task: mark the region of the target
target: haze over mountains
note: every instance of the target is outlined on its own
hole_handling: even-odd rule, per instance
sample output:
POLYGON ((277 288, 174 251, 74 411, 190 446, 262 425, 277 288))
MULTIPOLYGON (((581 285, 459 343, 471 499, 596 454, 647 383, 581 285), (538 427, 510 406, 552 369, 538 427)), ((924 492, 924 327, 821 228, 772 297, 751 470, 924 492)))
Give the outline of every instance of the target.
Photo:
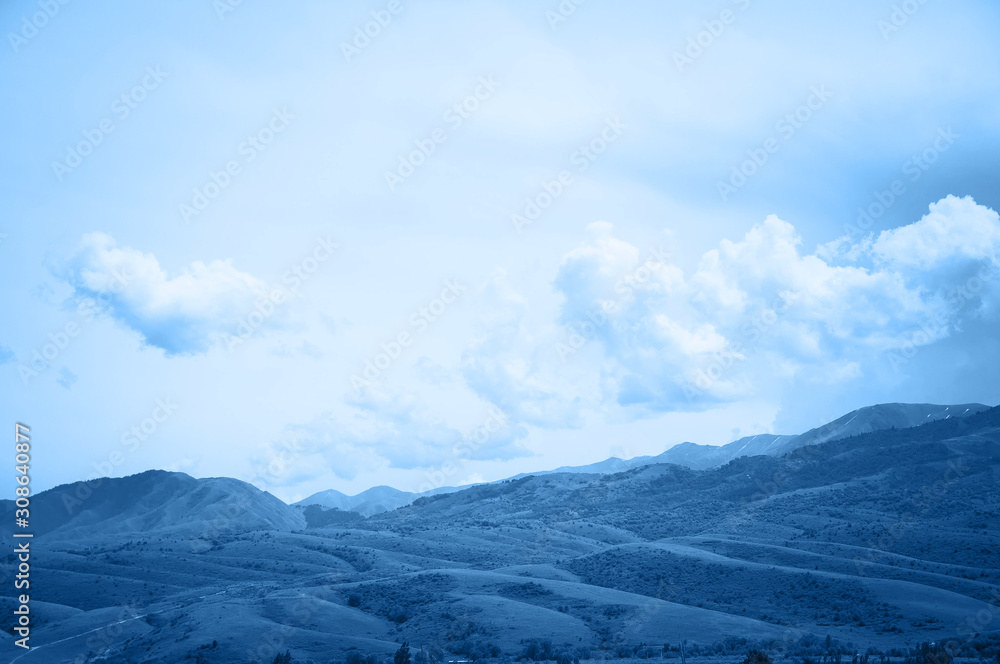
MULTIPOLYGON (((851 412, 829 423, 799 435, 760 434, 744 437, 723 446, 704 445, 687 442, 679 444, 656 456, 642 456, 629 459, 611 458, 592 464, 580 466, 565 466, 552 470, 529 473, 533 475, 568 472, 577 473, 613 473, 650 464, 671 463, 698 470, 721 466, 739 457, 759 455, 778 456, 804 446, 882 429, 914 427, 933 421, 977 413, 989 408, 981 404, 965 404, 946 406, 927 404, 904 404, 894 403, 865 407, 851 412)), ((349 496, 332 489, 316 493, 296 503, 301 506, 313 505, 355 512, 368 516, 402 507, 421 497, 456 491, 467 487, 441 487, 421 494, 401 491, 387 486, 377 486, 353 496, 349 496)), ((529 475, 525 473, 515 476, 515 479, 529 475)))
POLYGON ((442 487, 422 493, 416 493, 403 491, 387 486, 376 486, 353 496, 346 495, 334 489, 325 490, 314 494, 293 504, 299 506, 317 505, 329 509, 336 509, 355 512, 367 517, 376 514, 392 510, 409 504, 420 497, 460 490, 466 487, 442 487))
MULTIPOLYGON (((287 505, 247 484, 224 478, 197 480, 182 474, 152 471, 124 478, 66 485, 35 495, 32 588, 36 648, 17 662, 267 662, 288 648, 296 661, 328 662, 355 653, 389 655, 404 641, 447 659, 523 655, 536 638, 571 656, 618 657, 649 653, 676 657, 679 641, 687 640, 688 654, 745 655, 746 644, 731 639, 771 640, 771 651, 817 655, 826 635, 852 649, 901 647, 926 640, 1000 639, 1000 620, 980 620, 1000 598, 1000 407, 891 405, 862 409, 800 436, 749 438, 727 446, 735 458, 704 470, 652 460, 618 472, 549 472, 420 497, 408 506, 371 515, 287 505)), ((3 633, 3 652, 13 652, 9 634, 3 633)), ((12 501, 3 501, 4 518, 11 518, 12 501)))

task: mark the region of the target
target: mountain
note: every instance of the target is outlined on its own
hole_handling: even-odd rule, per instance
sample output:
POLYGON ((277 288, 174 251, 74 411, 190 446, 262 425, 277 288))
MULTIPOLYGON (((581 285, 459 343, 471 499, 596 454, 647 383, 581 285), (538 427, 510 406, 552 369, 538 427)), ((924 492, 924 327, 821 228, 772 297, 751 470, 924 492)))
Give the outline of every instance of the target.
MULTIPOLYGON (((31 578, 33 634, 39 646, 17 660, 19 664, 75 662, 266 662, 288 649, 293 661, 378 661, 390 659, 403 642, 437 660, 670 659, 698 664, 741 661, 751 648, 765 649, 777 662, 830 661, 856 652, 889 653, 900 663, 920 642, 954 640, 958 662, 993 661, 1000 647, 1000 624, 990 617, 1000 594, 1000 407, 949 418, 917 406, 863 408, 824 431, 821 426, 795 454, 742 456, 704 471, 667 463, 649 463, 619 472, 540 474, 421 497, 408 506, 366 517, 333 509, 289 507, 237 480, 203 480, 157 471, 96 484, 80 506, 71 502, 85 484, 70 484, 33 496, 31 578), (933 421, 911 428, 891 427, 920 418, 933 421), (299 520, 308 511, 312 528, 299 520)), ((0 584, 12 583, 16 559, 9 549, 0 568, 0 584)), ((743 450, 775 447, 779 440, 742 440, 743 450)), ((13 611, 14 599, 0 594, 0 611, 13 611)))
MULTIPOLYGON (((60 537, 104 536, 111 533, 177 532, 197 536, 203 533, 211 534, 236 528, 248 530, 289 530, 305 527, 305 520, 299 513, 272 495, 244 482, 229 478, 196 479, 182 473, 153 470, 122 478, 104 478, 58 486, 31 498, 31 527, 36 535, 50 534, 60 537)), ((14 502, 6 500, 0 506, 12 523, 14 502)))
POLYGON ((961 418, 988 410, 989 406, 973 403, 946 406, 929 404, 913 404, 891 403, 865 407, 851 412, 829 423, 776 445, 773 453, 779 455, 796 448, 886 429, 902 429, 916 427, 930 422, 957 417, 961 418))
MULTIPOLYGON (((548 471, 532 473, 536 475, 563 472, 586 473, 602 473, 616 472, 657 463, 672 463, 699 470, 722 466, 737 458, 757 455, 780 456, 802 447, 879 430, 909 428, 942 419, 968 416, 990 408, 981 404, 942 405, 889 403, 860 408, 822 426, 798 435, 760 434, 744 437, 722 446, 704 445, 686 442, 674 446, 657 456, 643 456, 625 460, 614 458, 583 466, 567 466, 548 471)), ((517 475, 522 478, 528 474, 517 475)))
POLYGON ((414 494, 402 491, 386 486, 376 486, 354 496, 350 496, 333 489, 321 491, 293 504, 299 506, 318 505, 328 509, 333 508, 345 511, 353 511, 366 516, 400 507, 411 502, 414 498, 414 494))
POLYGON ((419 497, 439 494, 460 490, 455 487, 440 487, 420 494, 402 491, 388 486, 381 485, 368 489, 352 497, 332 489, 321 491, 292 504, 299 507, 306 507, 310 505, 316 505, 329 509, 335 509, 354 512, 366 517, 383 512, 390 511, 409 504, 419 497))
MULTIPOLYGON (((990 407, 980 404, 942 405, 889 403, 860 408, 822 426, 798 435, 758 434, 744 437, 722 446, 705 445, 688 442, 680 443, 655 456, 643 456, 626 459, 612 457, 596 463, 579 466, 563 466, 555 469, 515 475, 512 480, 528 476, 560 473, 611 474, 652 464, 671 463, 697 470, 704 470, 724 465, 737 458, 762 455, 780 456, 800 447, 883 429, 914 427, 933 421, 978 413, 990 407)), ((404 492, 387 486, 377 486, 351 497, 332 489, 316 493, 294 504, 300 507, 312 505, 354 512, 366 517, 400 508, 410 504, 419 498, 457 491, 456 487, 444 487, 421 493, 404 492)))

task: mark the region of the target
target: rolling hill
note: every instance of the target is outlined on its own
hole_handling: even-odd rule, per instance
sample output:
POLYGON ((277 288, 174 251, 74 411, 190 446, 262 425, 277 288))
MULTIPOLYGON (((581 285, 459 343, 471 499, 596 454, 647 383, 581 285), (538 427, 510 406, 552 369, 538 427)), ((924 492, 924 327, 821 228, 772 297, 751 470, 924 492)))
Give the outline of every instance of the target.
MULTIPOLYGON (((158 471, 104 482, 68 516, 63 499, 81 486, 69 484, 35 496, 39 509, 32 572, 36 648, 17 662, 270 662, 276 653, 290 650, 295 661, 330 662, 370 655, 389 657, 403 642, 440 662, 479 658, 679 658, 682 640, 687 658, 737 663, 750 647, 762 647, 780 659, 819 661, 873 648, 895 662, 920 641, 952 641, 970 663, 1000 653, 1000 621, 988 620, 1000 594, 1000 407, 950 417, 922 409, 877 407, 816 430, 785 454, 745 455, 705 470, 651 462, 615 473, 542 473, 418 498, 408 506, 364 517, 339 511, 305 521, 304 512, 236 480, 202 479, 158 471), (928 421, 919 427, 899 428, 918 417, 928 421)), ((769 450, 782 441, 760 440, 769 450)))

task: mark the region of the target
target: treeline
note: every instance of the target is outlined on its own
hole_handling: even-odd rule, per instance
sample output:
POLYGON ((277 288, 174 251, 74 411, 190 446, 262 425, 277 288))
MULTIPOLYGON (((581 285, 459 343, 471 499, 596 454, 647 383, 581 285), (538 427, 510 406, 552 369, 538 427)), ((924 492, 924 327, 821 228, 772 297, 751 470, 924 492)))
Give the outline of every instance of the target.
MULTIPOLYGON (((445 664, 462 661, 475 662, 489 661, 510 664, 518 662, 552 662, 556 664, 578 664, 584 660, 595 661, 666 659, 680 660, 679 664, 687 664, 687 658, 731 657, 742 664, 896 664, 951 664, 955 658, 990 664, 1000 664, 1000 633, 978 637, 965 642, 923 643, 911 648, 869 649, 862 651, 849 642, 844 644, 828 636, 824 638, 808 635, 792 643, 774 640, 756 641, 733 637, 711 644, 666 643, 659 645, 640 644, 598 648, 559 646, 546 639, 527 639, 513 652, 507 652, 477 636, 454 644, 446 651, 436 646, 412 648, 405 641, 392 656, 350 650, 343 659, 329 660, 329 664, 445 664)), ((315 660, 297 660, 287 651, 276 655, 270 664, 321 664, 315 660)), ((211 661, 199 655, 198 664, 211 661)))

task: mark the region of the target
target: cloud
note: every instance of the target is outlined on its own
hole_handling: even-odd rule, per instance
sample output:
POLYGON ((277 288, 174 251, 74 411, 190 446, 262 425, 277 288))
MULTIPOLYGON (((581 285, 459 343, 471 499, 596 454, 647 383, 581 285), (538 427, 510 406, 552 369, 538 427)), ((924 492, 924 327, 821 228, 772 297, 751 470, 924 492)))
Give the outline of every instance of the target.
POLYGON ((3 365, 13 361, 15 359, 15 355, 12 350, 8 347, 0 344, 0 365, 3 365))
POLYGON ((872 254, 887 265, 900 268, 913 268, 921 270, 936 270, 955 262, 964 263, 982 261, 989 261, 996 264, 1000 258, 1000 218, 995 211, 976 204, 972 197, 949 196, 930 205, 930 212, 917 222, 907 226, 882 232, 871 247, 872 254))
MULTIPOLYGON (((98 300, 115 319, 141 335, 145 343, 164 350, 168 356, 206 352, 215 343, 237 334, 240 326, 249 316, 256 315, 255 302, 268 292, 266 285, 251 275, 238 271, 229 260, 216 260, 206 264, 197 260, 179 274, 170 277, 153 255, 127 247, 118 248, 113 238, 103 233, 92 233, 84 236, 78 249, 59 273, 74 289, 76 298, 98 300)), ((273 325, 273 319, 263 317, 261 325, 273 325)))
POLYGON ((289 425, 285 430, 289 439, 279 445, 295 450, 296 462, 290 465, 301 476, 304 468, 311 467, 315 478, 329 471, 349 481, 361 473, 392 467, 404 469, 431 468, 464 460, 506 460, 531 454, 518 443, 528 433, 523 427, 510 422, 506 415, 496 418, 496 408, 484 409, 482 423, 467 431, 455 427, 434 414, 414 393, 374 386, 347 397, 347 411, 341 413, 325 412, 306 423, 289 425), (486 431, 485 424, 501 420, 502 426, 489 425, 495 430, 486 431))
POLYGON ((920 282, 929 297, 933 297, 942 313, 937 316, 940 324, 959 324, 961 318, 969 316, 996 320, 1000 314, 1000 288, 995 277, 1000 270, 1000 214, 977 203, 970 197, 949 196, 930 206, 929 213, 916 223, 881 233, 870 245, 869 253, 877 263, 920 282))
POLYGON ((614 236, 613 227, 605 223, 591 224, 589 239, 565 255, 552 284, 563 300, 557 320, 565 335, 558 354, 567 364, 580 363, 591 372, 586 380, 561 381, 559 367, 530 349, 539 332, 527 325, 526 307, 515 293, 504 293, 495 327, 465 353, 465 374, 470 386, 535 424, 569 426, 585 407, 632 409, 636 413, 700 409, 717 403, 775 394, 799 384, 843 385, 873 377, 883 368, 887 354, 913 344, 929 345, 959 332, 967 318, 995 316, 999 309, 996 282, 1000 221, 997 214, 967 198, 948 197, 932 205, 928 215, 916 222, 855 243, 845 237, 806 253, 795 227, 772 214, 737 241, 725 240, 702 256, 692 274, 686 275, 654 246, 643 250, 614 236), (604 395, 603 404, 586 398, 595 389, 604 395))
POLYGON ((510 286, 505 270, 498 270, 479 288, 478 299, 488 312, 479 318, 476 338, 462 352, 461 369, 466 385, 486 401, 495 404, 517 422, 549 428, 572 428, 582 426, 581 397, 568 395, 575 391, 572 379, 551 361, 555 329, 539 331, 532 329, 528 319, 528 302, 510 286))

